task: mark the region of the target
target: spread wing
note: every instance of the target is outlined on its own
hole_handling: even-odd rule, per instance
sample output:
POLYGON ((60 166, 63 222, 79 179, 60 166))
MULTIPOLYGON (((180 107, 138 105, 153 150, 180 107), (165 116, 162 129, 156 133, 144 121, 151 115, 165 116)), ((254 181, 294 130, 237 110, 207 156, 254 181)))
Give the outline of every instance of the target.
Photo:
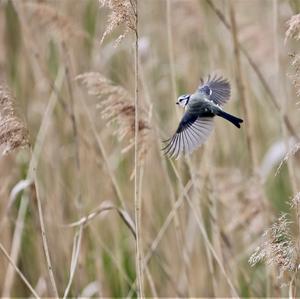
POLYGON ((210 134, 213 128, 213 121, 211 117, 200 117, 187 111, 184 115, 178 127, 176 132, 170 139, 166 140, 166 145, 163 149, 164 153, 171 158, 173 157, 177 158, 181 154, 191 153, 195 149, 205 142, 210 134))
POLYGON ((215 103, 215 104, 222 105, 226 103, 229 100, 231 91, 230 84, 228 80, 223 78, 224 77, 213 76, 215 77, 208 76, 207 80, 204 82, 201 80, 202 81, 199 87, 198 86, 198 90, 201 90, 208 91, 209 99, 215 103))

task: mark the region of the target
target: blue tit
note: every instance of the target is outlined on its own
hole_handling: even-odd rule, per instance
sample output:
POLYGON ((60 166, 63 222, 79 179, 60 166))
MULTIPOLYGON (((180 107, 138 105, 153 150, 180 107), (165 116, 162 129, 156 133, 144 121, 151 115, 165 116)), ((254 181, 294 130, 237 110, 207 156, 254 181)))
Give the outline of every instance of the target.
POLYGON ((178 99, 176 103, 178 105, 185 108, 185 112, 174 135, 170 139, 166 140, 166 144, 163 150, 167 156, 176 158, 180 155, 190 153, 204 143, 212 132, 213 126, 213 117, 218 116, 230 122, 238 128, 243 121, 243 120, 223 111, 222 106, 229 100, 231 91, 229 81, 221 77, 215 76, 214 77, 208 76, 205 82, 203 80, 195 93, 182 95, 178 99))

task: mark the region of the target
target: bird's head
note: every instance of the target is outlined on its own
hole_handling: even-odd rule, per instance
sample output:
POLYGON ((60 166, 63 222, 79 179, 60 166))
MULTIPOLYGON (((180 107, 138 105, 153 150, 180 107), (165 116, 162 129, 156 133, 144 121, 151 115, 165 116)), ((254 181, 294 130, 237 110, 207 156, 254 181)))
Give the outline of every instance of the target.
POLYGON ((181 106, 184 107, 188 104, 190 97, 190 95, 188 94, 184 95, 182 95, 178 97, 176 104, 181 106))

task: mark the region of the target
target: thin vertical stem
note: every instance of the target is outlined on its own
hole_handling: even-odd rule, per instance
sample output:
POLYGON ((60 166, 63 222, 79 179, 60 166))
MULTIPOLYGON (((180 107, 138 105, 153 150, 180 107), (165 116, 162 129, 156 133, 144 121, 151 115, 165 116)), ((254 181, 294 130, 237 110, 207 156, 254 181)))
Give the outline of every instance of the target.
POLYGON ((169 61, 171 77, 172 95, 173 100, 175 101, 176 97, 177 88, 176 83, 175 70, 174 66, 175 66, 174 52, 173 45, 172 33, 171 20, 171 0, 167 0, 166 5, 167 26, 168 49, 169 57, 169 61))
POLYGON ((72 63, 73 61, 70 53, 65 41, 62 41, 62 45, 65 64, 66 80, 70 101, 70 119, 72 126, 72 130, 74 142, 75 152, 76 169, 78 174, 77 178, 78 176, 76 187, 76 203, 79 216, 82 216, 82 189, 81 184, 82 180, 81 175, 81 171, 80 148, 80 141, 75 108, 75 102, 73 89, 76 93, 75 85, 72 84, 73 80, 71 79, 75 77, 75 71, 72 63))
MULTIPOLYGON (((171 0, 166 0, 166 14, 167 26, 168 48, 169 63, 171 80, 172 94, 172 99, 175 101, 177 95, 177 91, 175 67, 174 51, 172 33, 171 9, 171 0)), ((180 221, 179 214, 175 211, 174 223, 177 241, 179 251, 182 250, 181 247, 183 244, 183 240, 184 240, 182 228, 180 221)), ((186 282, 188 278, 186 263, 183 261, 183 271, 181 272, 186 282)), ((170 197, 172 205, 174 206, 176 201, 173 189, 170 197)), ((178 109, 176 109, 177 118, 179 119, 178 109)), ((162 168, 166 168, 165 163, 162 168)), ((173 107, 176 105, 172 105, 173 107)))
MULTIPOLYGON (((260 205, 261 210, 264 215, 264 221, 266 226, 269 221, 269 216, 268 211, 269 203, 266 196, 265 191, 259 176, 257 172, 259 166, 258 161, 257 150, 255 146, 254 130, 253 123, 251 117, 250 110, 249 99, 246 94, 245 89, 242 67, 241 58, 241 53, 245 53, 238 40, 238 33, 235 16, 234 4, 232 0, 229 2, 230 20, 231 24, 230 29, 232 35, 234 51, 236 72, 236 80, 239 96, 242 102, 243 107, 244 111, 244 116, 246 125, 247 143, 251 160, 252 172, 259 191, 261 200, 260 205)), ((266 268, 266 280, 268 285, 271 281, 271 274, 268 268, 266 268)), ((277 109, 280 111, 280 105, 275 101, 277 109)), ((268 290, 272 290, 269 287, 268 290)))
POLYGON ((236 82, 238 91, 243 107, 246 126, 246 133, 247 143, 252 164, 252 172, 255 172, 257 170, 258 162, 257 155, 254 147, 253 140, 253 128, 250 117, 250 111, 248 102, 246 96, 243 76, 241 63, 239 43, 238 42, 237 29, 235 17, 235 13, 232 1, 229 1, 231 28, 234 50, 235 65, 236 73, 236 82))
POLYGON ((72 284, 76 269, 78 263, 81 245, 82 240, 83 230, 85 222, 83 222, 80 226, 78 232, 77 231, 74 237, 74 241, 72 255, 70 270, 70 275, 68 283, 63 296, 63 299, 67 298, 69 292, 72 284))
POLYGON ((11 258, 6 250, 2 244, 0 242, 0 250, 4 255, 6 257, 10 264, 20 277, 23 281, 34 296, 36 298, 40 298, 39 296, 26 278, 22 272, 17 266, 12 258, 11 258))
POLYGON ((40 196, 38 189, 36 173, 35 169, 34 172, 34 187, 36 200, 38 208, 39 219, 40 223, 42 239, 43 246, 46 259, 47 266, 53 292, 57 299, 59 296, 56 284, 52 266, 49 249, 46 233, 45 225, 44 220, 40 196))
POLYGON ((139 73, 139 54, 138 43, 139 39, 138 28, 138 0, 135 0, 135 137, 134 160, 135 167, 134 186, 134 197, 135 215, 136 237, 136 268, 138 283, 138 297, 143 299, 143 282, 142 259, 142 255, 141 232, 141 199, 139 196, 139 173, 138 148, 139 119, 139 115, 138 111, 139 107, 139 90, 138 85, 139 73))

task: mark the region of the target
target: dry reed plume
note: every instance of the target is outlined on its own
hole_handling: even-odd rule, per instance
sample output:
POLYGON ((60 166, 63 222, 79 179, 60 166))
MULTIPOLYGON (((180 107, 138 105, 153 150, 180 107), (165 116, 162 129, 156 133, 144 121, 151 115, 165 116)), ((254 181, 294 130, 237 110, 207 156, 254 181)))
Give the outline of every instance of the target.
POLYGON ((104 33, 101 39, 101 43, 103 42, 106 36, 112 32, 121 25, 125 25, 125 30, 116 40, 114 45, 118 45, 124 37, 128 34, 130 30, 135 31, 136 29, 136 25, 135 6, 134 1, 128 0, 99 0, 101 6, 105 6, 111 10, 111 14, 109 16, 107 25, 104 33))
MULTIPOLYGON (((291 61, 290 61, 292 68, 292 73, 287 74, 291 79, 296 92, 296 96, 300 97, 300 52, 296 53, 290 54, 291 61)), ((297 41, 300 39, 300 14, 299 14, 292 16, 287 23, 288 27, 288 28, 285 35, 285 41, 286 43, 288 39, 293 39, 297 41)), ((293 156, 299 151, 300 147, 300 143, 298 142, 291 148, 284 158, 280 165, 278 169, 282 166, 282 163, 287 161, 291 156, 293 156)))
POLYGON ((291 222, 287 220, 287 215, 284 214, 268 229, 264 233, 262 238, 261 245, 257 247, 255 251, 249 259, 249 263, 253 266, 260 262, 265 262, 269 265, 274 265, 278 266, 280 273, 281 278, 285 271, 293 272, 297 271, 298 266, 297 261, 297 253, 296 246, 293 235, 290 230, 290 226, 291 222))
POLYGON ((16 110, 14 106, 14 98, 6 87, 0 81, 0 147, 2 154, 6 154, 19 148, 29 145, 28 131, 25 126, 23 121, 17 116, 16 110))
MULTIPOLYGON (((86 73, 79 75, 76 79, 80 81, 87 89, 89 94, 95 96, 100 100, 97 106, 101 116, 106 122, 107 126, 113 126, 113 124, 117 124, 117 128, 114 132, 120 142, 126 138, 127 145, 122 149, 124 154, 134 147, 135 115, 135 106, 132 97, 126 89, 120 86, 116 85, 111 81, 99 73, 92 72, 90 73, 86 73)), ((145 109, 140 109, 140 114, 138 130, 139 130, 139 143, 138 152, 140 163, 145 160, 149 148, 150 126, 147 120, 147 115, 145 109)))
MULTIPOLYGON (((291 79, 296 91, 297 96, 299 97, 300 95, 300 53, 295 52, 290 54, 290 61, 292 68, 292 73, 288 74, 291 79)), ((289 39, 293 40, 293 39, 297 41, 300 39, 300 14, 292 16, 288 21, 287 24, 288 27, 286 31, 285 38, 285 42, 286 44, 289 39)))
POLYGON ((287 41, 287 39, 294 38, 292 39, 299 40, 300 38, 300 14, 298 14, 293 16, 287 21, 288 28, 285 35, 285 41, 287 41))

